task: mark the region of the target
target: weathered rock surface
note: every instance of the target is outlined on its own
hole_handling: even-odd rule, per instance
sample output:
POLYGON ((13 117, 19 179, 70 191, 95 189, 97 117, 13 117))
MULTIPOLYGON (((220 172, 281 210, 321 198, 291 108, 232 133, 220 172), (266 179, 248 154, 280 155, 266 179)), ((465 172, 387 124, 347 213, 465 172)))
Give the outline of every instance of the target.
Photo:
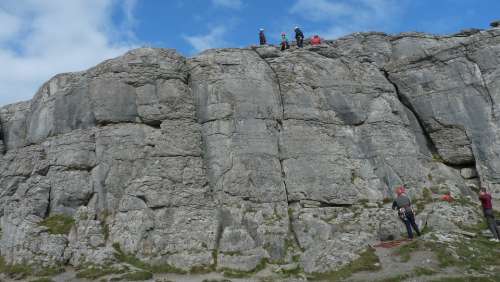
MULTIPOLYGON (((450 193, 456 198, 475 197, 471 187, 486 185, 500 198, 500 141, 498 116, 500 112, 500 30, 462 32, 452 36, 438 37, 417 33, 408 33, 392 36, 381 33, 358 33, 320 45, 280 52, 273 46, 208 50, 188 60, 172 50, 147 48, 137 49, 83 72, 58 75, 43 85, 32 100, 0 108, 0 223, 2 231, 0 252, 7 262, 49 266, 59 264, 78 266, 114 262, 117 249, 151 264, 165 264, 183 270, 212 268, 251 271, 265 263, 297 266, 309 273, 332 271, 354 259, 371 241, 399 238, 403 227, 385 202, 396 185, 405 184, 412 199, 423 199, 423 187, 450 193), (69 234, 55 234, 41 223, 56 214, 75 219, 69 234)), ((422 223, 451 230, 478 220, 473 207, 450 206, 428 205, 421 213, 422 223), (440 216, 440 209, 456 215, 457 220, 450 221, 440 216)))

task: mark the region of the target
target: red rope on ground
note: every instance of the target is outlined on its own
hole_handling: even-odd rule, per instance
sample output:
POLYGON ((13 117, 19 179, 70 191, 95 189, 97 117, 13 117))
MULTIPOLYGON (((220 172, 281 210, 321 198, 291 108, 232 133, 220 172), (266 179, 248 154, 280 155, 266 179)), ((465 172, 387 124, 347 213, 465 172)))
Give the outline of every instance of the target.
POLYGON ((409 240, 405 239, 403 239, 401 240, 385 241, 373 246, 373 247, 378 248, 391 248, 396 247, 409 240))

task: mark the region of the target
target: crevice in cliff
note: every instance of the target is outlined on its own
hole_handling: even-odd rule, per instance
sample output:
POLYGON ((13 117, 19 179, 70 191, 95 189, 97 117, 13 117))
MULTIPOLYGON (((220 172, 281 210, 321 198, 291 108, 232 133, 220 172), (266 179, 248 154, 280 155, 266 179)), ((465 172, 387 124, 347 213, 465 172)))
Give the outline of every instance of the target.
POLYGON ((288 203, 288 192, 286 182, 286 174, 284 168, 282 154, 281 141, 280 143, 281 133, 283 130, 283 121, 285 118, 284 100, 279 77, 276 71, 268 61, 263 57, 254 49, 253 49, 259 58, 266 64, 267 64, 270 69, 273 73, 278 87, 280 106, 281 104, 282 114, 281 119, 276 120, 278 126, 277 127, 278 132, 277 141, 278 156, 280 164, 282 178, 285 192, 286 200, 288 203))
POLYGON ((307 202, 304 201, 308 201, 311 203, 316 203, 311 205, 316 208, 335 207, 349 208, 353 206, 355 204, 347 203, 334 203, 321 200, 313 199, 303 199, 301 200, 292 200, 288 202, 289 206, 291 204, 300 204, 302 208, 306 208, 307 202))
POLYGON ((381 70, 383 74, 386 79, 394 88, 398 99, 404 107, 405 107, 413 114, 419 125, 426 140, 428 148, 432 154, 438 154, 437 148, 429 133, 425 127, 424 122, 408 99, 401 93, 397 84, 391 80, 389 72, 385 69, 382 68, 381 70))
POLYGON ((496 117, 495 110, 495 103, 492 95, 488 87, 484 78, 483 71, 477 62, 470 56, 468 48, 466 45, 463 45, 465 49, 464 53, 464 57, 475 66, 478 72, 479 78, 481 81, 481 87, 483 91, 480 91, 480 89, 477 89, 479 93, 484 92, 485 95, 487 99, 490 104, 491 110, 491 116, 494 121, 496 117))
POLYGON ((302 251, 304 251, 301 246, 300 242, 296 233, 293 227, 293 209, 290 207, 289 196, 286 180, 286 173, 284 167, 284 161, 283 154, 281 146, 281 134, 283 130, 283 122, 285 119, 285 114, 284 101, 283 94, 280 81, 278 74, 271 64, 254 49, 253 49, 257 56, 261 58, 268 66, 273 73, 278 87, 280 106, 281 104, 282 114, 281 119, 276 119, 277 125, 277 132, 278 130, 277 140, 278 158, 280 165, 282 181, 283 183, 288 212, 288 220, 289 234, 297 246, 302 251))

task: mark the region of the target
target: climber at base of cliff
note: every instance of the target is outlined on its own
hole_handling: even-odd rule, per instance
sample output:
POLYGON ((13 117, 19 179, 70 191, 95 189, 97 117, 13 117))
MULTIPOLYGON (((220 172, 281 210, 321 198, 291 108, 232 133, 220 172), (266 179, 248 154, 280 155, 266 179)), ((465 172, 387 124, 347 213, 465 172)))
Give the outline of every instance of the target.
POLYGON ((418 227, 415 221, 415 215, 409 197, 405 195, 405 190, 403 186, 396 188, 397 197, 394 201, 392 205, 392 209, 398 211, 398 216, 404 223, 406 227, 409 240, 413 239, 413 235, 412 228, 414 229, 418 236, 420 236, 420 232, 418 227))
POLYGON ((490 239, 493 241, 500 242, 500 232, 496 223, 492 207, 492 199, 491 194, 487 192, 485 187, 481 187, 479 195, 479 199, 481 202, 483 208, 483 212, 487 222, 489 228, 492 233, 494 238, 490 239))

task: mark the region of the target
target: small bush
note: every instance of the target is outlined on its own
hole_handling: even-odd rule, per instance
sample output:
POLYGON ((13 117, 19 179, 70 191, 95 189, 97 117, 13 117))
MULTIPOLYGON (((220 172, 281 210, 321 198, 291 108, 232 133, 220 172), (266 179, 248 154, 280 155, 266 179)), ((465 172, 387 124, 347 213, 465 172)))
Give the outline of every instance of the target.
POLYGON ((423 200, 427 203, 428 203, 432 202, 433 198, 432 200, 432 193, 430 189, 428 188, 423 188, 422 194, 423 198, 423 200))
POLYGON ((58 214, 57 215, 53 215, 45 219, 41 222, 40 221, 39 225, 47 227, 50 234, 58 234, 65 235, 69 234, 70 231, 74 224, 75 223, 73 218, 66 215, 58 214))

